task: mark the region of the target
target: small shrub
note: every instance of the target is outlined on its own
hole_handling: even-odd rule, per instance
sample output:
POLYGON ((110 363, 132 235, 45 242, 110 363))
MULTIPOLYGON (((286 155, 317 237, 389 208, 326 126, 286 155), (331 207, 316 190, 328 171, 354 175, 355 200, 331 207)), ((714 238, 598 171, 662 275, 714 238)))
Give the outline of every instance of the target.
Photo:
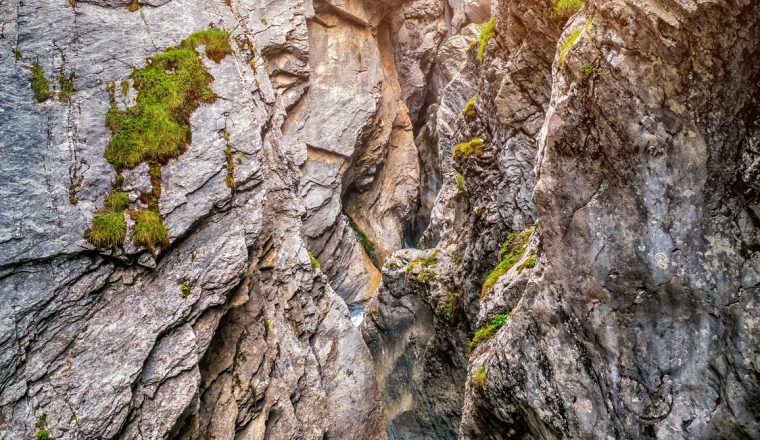
POLYGON ((483 140, 479 138, 474 138, 468 142, 463 142, 456 145, 452 152, 452 156, 456 157, 457 156, 468 157, 474 155, 480 157, 484 154, 485 144, 483 140))
POLYGON ((128 206, 130 202, 129 200, 129 196, 127 193, 119 191, 114 191, 105 198, 104 206, 109 210, 114 211, 124 211, 128 206))
POLYGON ((85 233, 85 238, 92 244, 97 247, 108 248, 122 245, 126 237, 126 223, 123 211, 108 211, 97 213, 93 216, 92 227, 85 233))
POLYGON ((484 54, 489 40, 496 35, 495 30, 494 31, 496 22, 493 16, 488 22, 484 23, 480 26, 481 32, 478 41, 478 46, 477 59, 480 63, 483 61, 484 54))
POLYGON ((460 192, 465 192, 465 190, 463 184, 463 177, 462 175, 458 173, 456 176, 456 180, 457 188, 458 188, 460 192))
POLYGON ((485 384, 486 376, 486 371, 485 367, 481 366, 474 371, 471 376, 471 379, 473 386, 479 389, 483 389, 485 384))
POLYGON ((475 105, 477 99, 477 95, 475 95, 469 100, 468 100, 464 107, 463 111, 463 115, 467 118, 473 119, 477 114, 477 111, 475 105))
POLYGON ((167 239, 168 231, 161 218, 159 212, 151 210, 143 210, 134 215, 135 223, 135 227, 133 237, 136 244, 143 246, 152 251, 156 247, 167 239))
POLYGON ((38 102, 43 102, 47 100, 51 97, 49 83, 39 63, 35 61, 32 65, 32 73, 31 86, 34 97, 38 102))
POLYGON ((321 267, 319 260, 317 259, 311 251, 308 251, 308 254, 312 271, 315 271, 321 267))
POLYGON ((552 18, 567 18, 579 11, 583 6, 583 0, 554 0, 553 5, 552 18))
POLYGON ((496 332, 506 323, 511 314, 507 313, 505 314, 499 314, 493 317, 489 324, 482 328, 478 329, 469 345, 469 349, 472 350, 481 343, 488 340, 495 335, 496 332))

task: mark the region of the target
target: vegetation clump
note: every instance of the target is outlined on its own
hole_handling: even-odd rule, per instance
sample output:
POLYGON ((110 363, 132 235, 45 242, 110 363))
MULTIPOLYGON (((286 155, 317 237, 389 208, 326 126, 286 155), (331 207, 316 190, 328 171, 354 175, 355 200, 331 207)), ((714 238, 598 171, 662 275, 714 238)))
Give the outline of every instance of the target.
POLYGON ((60 101, 68 103, 71 99, 71 96, 76 92, 75 87, 75 77, 73 71, 67 76, 62 72, 58 76, 60 90, 58 96, 60 101))
POLYGON ((126 237, 126 224, 123 211, 113 211, 109 210, 99 212, 94 215, 91 228, 85 234, 85 238, 92 244, 97 247, 108 248, 122 245, 126 237))
POLYGON ((160 244, 167 239, 168 231, 166 227, 163 223, 159 212, 149 209, 145 209, 134 214, 135 226, 133 237, 136 244, 143 246, 152 251, 160 244))
POLYGON ((499 256, 501 260, 498 264, 486 277, 483 283, 481 297, 485 296, 486 292, 497 282, 499 278, 508 272, 519 260, 525 251, 525 248, 535 227, 532 226, 518 233, 512 232, 508 235, 500 250, 499 256))
POLYGON ((194 33, 178 47, 169 48, 149 58, 146 67, 134 71, 130 77, 137 91, 136 105, 124 111, 119 110, 114 101, 106 116, 106 123, 113 135, 105 152, 106 159, 116 168, 133 168, 142 162, 152 160, 162 163, 179 156, 191 140, 190 115, 203 102, 208 103, 214 100, 215 96, 209 87, 213 79, 206 71, 195 49, 202 44, 206 47, 206 55, 215 61, 231 52, 226 31, 208 30, 194 33))
POLYGON ((486 371, 485 367, 481 366, 474 371, 471 376, 472 383, 476 388, 481 389, 484 387, 486 378, 486 371))
POLYGON ((463 184, 463 177, 461 174, 457 173, 456 177, 456 181, 457 187, 458 188, 460 192, 465 192, 463 184))
POLYGON ((43 102, 49 99, 51 95, 49 83, 38 61, 32 64, 32 71, 31 86, 34 97, 38 102, 43 102))
POLYGON ((495 26, 496 22, 494 17, 491 17, 489 21, 480 25, 481 32, 478 41, 478 45, 477 60, 481 63, 483 60, 484 54, 489 40, 496 35, 495 30, 495 26))
POLYGON ((180 286, 181 295, 183 298, 187 298, 190 294, 192 287, 186 283, 181 283, 180 286))
POLYGON ((308 254, 312 271, 315 271, 321 267, 319 266, 321 266, 319 261, 314 255, 311 251, 308 251, 308 254))
POLYGON ((50 440, 50 434, 47 428, 47 415, 48 414, 44 413, 38 417, 34 424, 34 428, 36 429, 35 436, 36 440, 50 440))
POLYGON ((598 73, 598 69, 588 64, 582 64, 579 69, 582 74, 589 76, 594 75, 598 73))
POLYGON ((264 324, 265 336, 269 334, 271 330, 271 323, 269 319, 265 319, 264 322, 264 324))
POLYGON ((14 59, 17 61, 21 59, 23 55, 22 54, 21 50, 17 47, 13 49, 14 59))
POLYGON ((569 17, 579 11, 583 6, 583 0, 554 0, 553 5, 552 17, 557 18, 565 18, 569 17))
POLYGON ((463 115, 467 118, 471 119, 473 118, 477 115, 477 111, 475 106, 477 98, 477 95, 474 95, 473 97, 468 100, 464 107, 463 111, 463 115))
POLYGON ((452 152, 452 156, 457 157, 455 156, 469 157, 473 155, 480 157, 484 154, 485 144, 483 140, 477 137, 467 142, 463 142, 456 145, 452 152))
POLYGON ((125 192, 117 191, 113 191, 107 196, 105 200, 104 205, 108 210, 113 211, 124 211, 128 206, 130 202, 129 195, 125 192))
MULTIPOLYGON (((118 109, 115 98, 115 82, 110 82, 106 88, 111 97, 111 106, 106 115, 106 124, 113 134, 104 153, 105 158, 117 171, 116 191, 107 198, 104 211, 96 216, 87 238, 96 246, 122 244, 126 235, 122 231, 123 211, 130 204, 127 195, 117 190, 121 187, 121 170, 133 168, 143 162, 148 162, 152 191, 141 195, 140 200, 148 205, 148 209, 131 213, 136 222, 133 237, 136 244, 145 246, 152 251, 168 237, 168 231, 161 218, 157 205, 161 194, 161 164, 180 155, 191 140, 190 116, 200 104, 213 102, 215 96, 209 87, 213 79, 206 70, 196 50, 199 46, 203 46, 207 57, 216 62, 232 53, 227 32, 215 29, 210 29, 193 33, 177 47, 171 47, 148 58, 145 68, 134 70, 130 76, 134 89, 137 93, 135 105, 125 110, 118 109)), ((61 74, 61 97, 68 99, 73 91, 73 73, 67 78, 61 74)), ((122 96, 129 92, 129 81, 121 81, 122 96)), ((139 6, 136 0, 128 7, 139 6)))
POLYGON ((568 51, 575 43, 579 38, 583 32, 587 31, 590 26, 592 22, 591 17, 587 18, 585 26, 570 33, 562 42, 560 46, 559 61, 560 65, 563 65, 568 51))
POLYGON ((469 345, 469 349, 472 350, 479 344, 492 338, 495 334, 506 322, 510 316, 509 312, 504 314, 499 314, 493 317, 489 324, 477 330, 469 345))
POLYGON ((128 11, 133 12, 135 12, 139 10, 140 9, 140 5, 137 0, 131 0, 127 7, 128 11))
POLYGON ((446 297, 442 308, 444 315, 450 322, 454 316, 459 304, 460 296, 458 292, 450 292, 446 297))
POLYGON ((528 257, 517 269, 518 273, 521 273, 524 269, 529 268, 534 268, 537 262, 537 257, 535 249, 532 249, 528 257))
POLYGON ((376 252, 373 244, 368 238, 358 227, 353 221, 349 221, 350 225, 354 232, 357 240, 363 248, 368 256, 375 267, 380 268, 381 266, 379 257, 376 252))

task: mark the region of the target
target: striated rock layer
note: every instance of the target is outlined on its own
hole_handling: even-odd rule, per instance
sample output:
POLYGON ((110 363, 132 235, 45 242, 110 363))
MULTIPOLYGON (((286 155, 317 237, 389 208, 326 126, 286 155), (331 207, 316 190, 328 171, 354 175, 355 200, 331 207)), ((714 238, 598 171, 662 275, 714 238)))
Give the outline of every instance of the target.
MULTIPOLYGON (((319 70, 320 42, 312 27, 317 19, 311 2, 203 2, 187 0, 153 2, 55 1, 31 3, 12 1, 2 3, 0 119, 0 293, 0 438, 30 438, 41 428, 52 438, 384 438, 385 433, 371 358, 358 330, 350 322, 347 306, 310 262, 302 235, 311 199, 298 193, 305 184, 298 166, 311 165, 305 148, 291 139, 294 109, 325 84, 319 70), (136 84, 130 75, 152 61, 148 58, 209 27, 228 31, 232 55, 210 60, 198 49, 215 98, 193 110, 189 120, 192 140, 176 158, 116 171, 103 157, 111 135, 105 121, 111 102, 121 111, 136 104, 136 84), (157 207, 169 234, 151 250, 136 245, 136 224, 127 214, 127 241, 113 249, 95 248, 83 237, 116 181, 129 198, 130 209, 142 209, 158 181, 157 207), (51 93, 48 100, 35 101, 30 81, 44 75, 51 93), (68 99, 62 78, 73 78, 74 92, 68 99)), ((348 126, 353 123, 340 113, 332 122, 348 126)), ((346 70, 349 80, 362 80, 356 70, 346 70)), ((337 148, 354 148, 349 141, 339 138, 337 148)), ((383 85, 380 71, 369 87, 383 85)), ((358 132, 371 124, 354 125, 358 132)))

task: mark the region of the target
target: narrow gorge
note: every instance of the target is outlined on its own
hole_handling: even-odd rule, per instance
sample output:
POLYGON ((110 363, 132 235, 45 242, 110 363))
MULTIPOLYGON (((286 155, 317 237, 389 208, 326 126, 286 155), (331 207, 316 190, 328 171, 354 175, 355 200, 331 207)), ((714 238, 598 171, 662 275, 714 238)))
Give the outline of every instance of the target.
POLYGON ((234 440, 760 439, 760 2, 747 0, 0 0, 0 439, 234 440))

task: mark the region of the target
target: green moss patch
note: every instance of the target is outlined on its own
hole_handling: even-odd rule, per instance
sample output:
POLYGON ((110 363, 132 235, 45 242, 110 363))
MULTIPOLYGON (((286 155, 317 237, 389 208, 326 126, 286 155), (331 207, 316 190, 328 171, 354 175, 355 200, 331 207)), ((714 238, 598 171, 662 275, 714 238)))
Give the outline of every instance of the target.
POLYGON ((353 221, 349 220, 350 225, 354 232, 357 240, 364 249, 366 253, 375 267, 379 269, 381 265, 379 257, 376 252, 375 248, 371 241, 368 238, 358 227, 353 221))
POLYGON ((136 244, 143 246, 151 250, 153 250, 167 239, 168 231, 163 223, 159 212, 152 210, 143 210, 134 214, 135 226, 133 237, 136 244))
POLYGON ((489 40, 496 35, 495 30, 495 26, 496 22, 493 16, 489 21, 480 25, 481 31, 478 41, 478 45, 477 60, 481 63, 483 60, 484 54, 489 40))
MULTIPOLYGON (((121 170, 131 169, 144 162, 148 163, 152 190, 148 193, 142 193, 139 198, 149 208, 131 214, 136 223, 133 238, 135 243, 153 250, 166 241, 168 231, 159 214, 158 203, 161 193, 161 164, 180 155, 191 141, 190 117, 200 104, 213 102, 216 98, 210 88, 213 77, 207 72, 197 51, 200 46, 204 47, 206 56, 217 63, 232 53, 227 32, 215 29, 209 29, 192 34, 177 47, 171 47, 148 58, 145 67, 134 70, 130 77, 137 93, 136 104, 123 111, 118 108, 115 99, 115 82, 110 82, 106 88, 111 97, 111 106, 106 115, 106 124, 113 134, 103 156, 116 170, 117 178, 114 191, 106 200, 105 207, 107 211, 97 215, 101 221, 127 208, 130 203, 126 193, 118 191, 122 183, 121 170)), ((100 238, 95 218, 88 239, 96 246, 106 245, 111 246, 116 240, 100 238)), ((73 89, 74 78, 72 73, 68 78, 61 74, 61 96, 69 99, 73 89)), ((126 95, 129 90, 129 81, 121 81, 121 94, 126 95)), ((128 7, 139 6, 138 1, 132 1, 128 7)), ((123 243, 125 237, 121 236, 117 244, 123 243)))
POLYGON ((453 157, 459 156, 464 157, 468 157, 474 155, 478 157, 483 156, 485 148, 485 144, 483 140, 479 138, 473 138, 471 141, 465 142, 460 143, 455 146, 452 152, 453 157))
POLYGON ((92 244, 97 247, 108 248, 122 245, 126 237, 126 230, 127 226, 123 211, 103 211, 98 213, 93 217, 92 226, 85 234, 85 238, 92 244))
POLYGON ((45 76, 43 70, 38 62, 34 62, 32 65, 32 71, 31 86, 34 97, 38 102, 43 102, 47 100, 51 97, 49 82, 45 76))
POLYGON ((499 278, 508 272, 519 260, 524 253, 531 234, 536 227, 532 226, 518 233, 512 232, 510 233, 502 246, 499 255, 501 260, 498 264, 486 277, 483 283, 481 294, 481 298, 485 296, 486 292, 497 282, 499 278))
POLYGON ((142 162, 151 160, 162 163, 179 156, 191 141, 191 130, 189 120, 192 113, 200 104, 213 102, 215 96, 209 87, 213 79, 206 71, 196 49, 201 44, 205 46, 207 57, 216 61, 231 53, 227 32, 219 30, 208 30, 193 34, 178 47, 171 47, 147 59, 147 64, 144 68, 135 70, 130 77, 137 92, 136 105, 124 111, 119 110, 114 101, 106 117, 106 123, 113 135, 105 152, 106 159, 116 168, 133 168, 142 162))
POLYGON ((583 0, 553 0, 553 7, 552 16, 555 18, 566 18, 576 13, 582 8, 584 3, 583 0))
POLYGON ((580 37, 583 32, 587 31, 590 26, 592 22, 592 18, 587 18, 585 26, 570 33, 562 42, 560 46, 559 55, 559 61, 560 65, 564 65, 565 58, 569 50, 575 43, 580 37))
POLYGON ((471 379, 473 386, 479 389, 483 389, 485 384, 486 376, 486 369, 482 366, 474 371, 471 376, 471 379))
POLYGON ((477 111, 475 106, 477 98, 477 95, 474 95, 473 97, 468 100, 464 107, 463 111, 463 115, 467 118, 471 119, 477 116, 477 111))
POLYGON ((312 271, 315 271, 321 267, 319 260, 317 259, 311 251, 308 251, 308 254, 312 271))
POLYGON ((477 330, 469 345, 469 349, 472 350, 479 345, 479 344, 492 338, 499 329, 506 323, 511 314, 507 313, 505 314, 498 314, 492 319, 488 325, 477 330))

